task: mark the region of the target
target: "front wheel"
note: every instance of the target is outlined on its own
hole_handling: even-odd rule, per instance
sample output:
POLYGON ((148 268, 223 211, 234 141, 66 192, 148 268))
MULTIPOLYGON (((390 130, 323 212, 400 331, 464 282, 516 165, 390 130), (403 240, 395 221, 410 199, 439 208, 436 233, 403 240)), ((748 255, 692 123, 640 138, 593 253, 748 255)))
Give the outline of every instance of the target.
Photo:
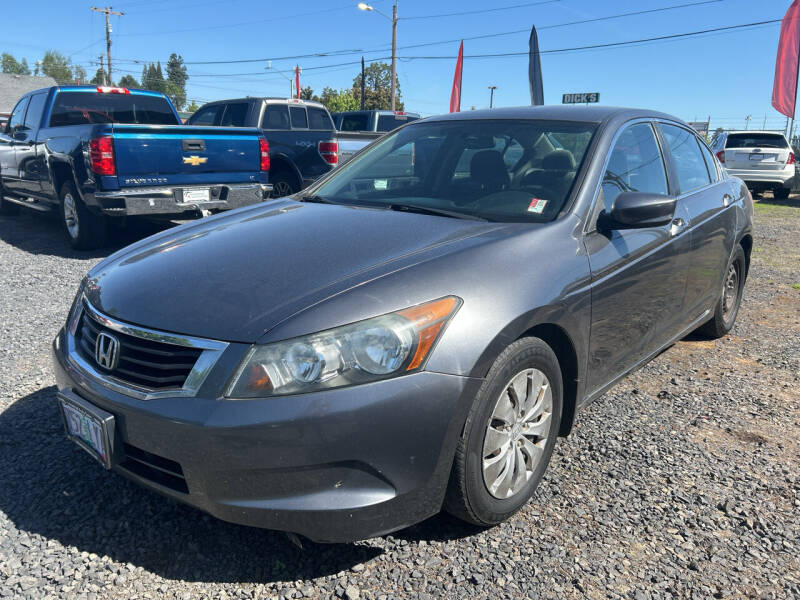
POLYGON ((744 250, 738 245, 727 267, 724 277, 720 297, 714 309, 713 317, 698 329, 698 333, 710 338, 717 339, 726 335, 733 328, 741 303, 746 275, 746 263, 744 250))
POLYGON ((455 516, 476 525, 487 526, 500 523, 515 513, 530 499, 541 480, 550 460, 559 429, 563 398, 561 374, 556 356, 545 342, 537 338, 524 338, 509 346, 494 363, 472 406, 457 448, 445 502, 445 509, 455 516))
POLYGON ((293 194, 300 190, 300 187, 295 176, 287 171, 278 171, 274 173, 270 173, 269 180, 273 187, 269 198, 282 198, 293 194))
POLYGON ((59 196, 62 227, 69 243, 74 248, 80 250, 90 250, 105 246, 107 235, 107 222, 104 215, 95 214, 88 209, 77 193, 74 186, 71 182, 67 182, 62 185, 59 196))

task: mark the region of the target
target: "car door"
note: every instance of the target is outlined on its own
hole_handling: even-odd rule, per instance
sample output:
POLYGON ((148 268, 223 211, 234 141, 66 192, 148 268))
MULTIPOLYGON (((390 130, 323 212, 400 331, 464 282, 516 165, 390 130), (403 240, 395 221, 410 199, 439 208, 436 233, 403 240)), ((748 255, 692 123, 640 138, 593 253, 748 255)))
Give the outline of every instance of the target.
POLYGON ((34 196, 38 196, 42 193, 43 181, 47 176, 47 170, 44 163, 45 156, 43 150, 37 147, 37 137, 40 129, 47 95, 45 91, 30 96, 23 123, 16 136, 15 159, 19 173, 19 193, 34 196))
POLYGON ((728 182, 720 179, 718 167, 709 149, 689 129, 674 123, 660 122, 658 126, 663 134, 666 150, 670 157, 678 189, 678 202, 685 208, 691 241, 686 290, 684 301, 685 325, 699 318, 713 307, 721 293, 723 277, 735 241, 736 219, 734 193, 728 182))
POLYGON ((603 178, 588 225, 584 240, 592 275, 592 308, 587 385, 590 394, 601 390, 638 363, 661 348, 679 333, 687 271, 687 262, 690 237, 683 227, 686 217, 678 208, 670 225, 624 229, 610 229, 603 225, 604 213, 610 212, 616 198, 621 192, 632 191, 669 195, 673 192, 667 173, 667 164, 653 124, 646 120, 628 124, 618 133, 606 160, 603 178))
POLYGON ((12 112, 5 133, 0 141, 0 174, 2 178, 3 187, 8 191, 17 192, 20 188, 20 183, 19 170, 16 158, 16 150, 18 130, 24 126, 24 122, 25 112, 30 98, 26 96, 19 101, 12 112))

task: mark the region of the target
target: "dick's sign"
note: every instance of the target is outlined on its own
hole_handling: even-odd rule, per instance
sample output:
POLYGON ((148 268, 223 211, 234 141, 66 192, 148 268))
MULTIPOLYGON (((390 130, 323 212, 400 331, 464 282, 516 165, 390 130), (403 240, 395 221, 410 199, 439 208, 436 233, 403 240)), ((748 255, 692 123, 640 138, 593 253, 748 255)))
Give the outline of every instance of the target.
POLYGON ((580 93, 562 94, 562 104, 585 103, 595 103, 599 102, 600 93, 595 92, 593 93, 580 93))

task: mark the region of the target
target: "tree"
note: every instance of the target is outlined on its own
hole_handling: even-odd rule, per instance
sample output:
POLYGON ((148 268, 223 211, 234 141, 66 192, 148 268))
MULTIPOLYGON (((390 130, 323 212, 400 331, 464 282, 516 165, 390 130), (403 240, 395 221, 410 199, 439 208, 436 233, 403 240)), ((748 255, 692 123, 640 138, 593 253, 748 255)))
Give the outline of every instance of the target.
POLYGON ((199 109, 199 105, 195 102, 197 101, 192 100, 190 104, 186 106, 184 110, 191 113, 195 112, 199 109))
POLYGON ((21 63, 16 60, 14 56, 8 53, 2 53, 0 60, 2 67, 2 72, 4 73, 24 75, 30 75, 30 70, 25 59, 22 59, 21 63))
POLYGON ((352 110, 358 110, 360 107, 360 101, 354 95, 352 90, 344 89, 337 91, 329 87, 325 87, 322 92, 320 100, 328 109, 331 112, 338 112, 352 110))
MULTIPOLYGON (((381 62, 371 64, 365 68, 365 109, 387 110, 391 108, 391 65, 381 62)), ((361 79, 361 72, 354 78, 352 93, 354 97, 359 99, 359 109, 360 107, 361 79)), ((396 110, 403 110, 404 106, 401 97, 399 82, 396 79, 396 110)))
POLYGON ((126 74, 120 78, 118 82, 118 86, 126 88, 137 88, 141 87, 138 81, 130 74, 126 74))
POLYGON ((160 61, 157 66, 152 63, 147 66, 143 72, 142 87, 146 89, 163 93, 166 92, 167 84, 163 77, 160 61))
POLYGON ((71 83, 74 81, 73 72, 69 59, 64 56, 60 53, 56 51, 51 50, 46 52, 42 60, 41 69, 44 74, 53 78, 60 85, 71 83))
POLYGON ((182 110, 186 102, 186 83, 189 77, 182 56, 172 52, 166 66, 167 78, 167 90, 166 92, 178 110, 182 110))
POLYGON ((106 85, 106 72, 103 67, 99 67, 96 72, 93 78, 88 82, 94 85, 106 85))
POLYGON ((75 65, 73 68, 73 82, 81 84, 87 84, 87 75, 85 69, 79 65, 75 65))

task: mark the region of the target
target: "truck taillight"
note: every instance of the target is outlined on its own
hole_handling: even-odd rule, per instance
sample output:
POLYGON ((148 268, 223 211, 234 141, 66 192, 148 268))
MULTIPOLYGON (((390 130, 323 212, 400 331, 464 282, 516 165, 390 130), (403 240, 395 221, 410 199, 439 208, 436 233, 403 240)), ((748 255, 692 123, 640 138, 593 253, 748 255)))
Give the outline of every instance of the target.
POLYGON ((725 163, 725 150, 721 150, 716 153, 716 155, 720 163, 723 164, 725 163))
POLYGON ((263 138, 259 138, 260 162, 260 171, 270 171, 270 166, 269 145, 267 139, 263 138))
POLYGON ((791 165, 795 163, 795 155, 793 152, 789 152, 789 157, 786 164, 789 165, 791 165))
POLYGON ((338 142, 334 141, 321 141, 318 145, 318 151, 322 158, 329 164, 334 165, 338 165, 338 142))
POLYGON ((130 90, 126 88, 121 87, 103 86, 97 86, 97 92, 100 93, 121 94, 128 95, 130 94, 130 90))
POLYGON ((112 136, 102 136, 90 140, 90 161, 92 171, 99 175, 116 175, 116 169, 112 136))

